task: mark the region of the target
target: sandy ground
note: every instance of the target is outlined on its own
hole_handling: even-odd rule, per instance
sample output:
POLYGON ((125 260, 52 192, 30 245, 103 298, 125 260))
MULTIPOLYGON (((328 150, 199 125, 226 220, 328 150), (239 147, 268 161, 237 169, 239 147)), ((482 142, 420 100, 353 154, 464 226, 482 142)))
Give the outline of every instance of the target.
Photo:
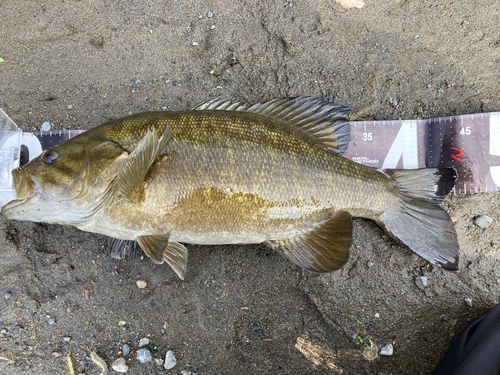
MULTIPOLYGON (((500 243, 500 197, 499 193, 449 197, 444 206, 454 214, 461 247, 460 270, 452 273, 431 266, 385 236, 373 222, 355 219, 355 239, 349 263, 339 272, 321 276, 301 271, 287 260, 263 246, 191 246, 186 282, 180 282, 166 265, 155 265, 147 259, 113 260, 100 248, 106 239, 68 227, 0 220, 0 345, 0 374, 70 374, 66 358, 70 352, 76 373, 98 374, 100 369, 87 358, 94 350, 110 365, 126 343, 133 349, 127 358, 130 374, 165 374, 169 372, 153 361, 142 365, 136 358, 139 339, 147 337, 153 358, 165 358, 166 350, 172 350, 178 361, 171 374, 184 370, 204 374, 330 374, 430 374, 466 325, 500 301, 500 271, 496 265, 500 243), (395 354, 368 361, 358 354, 371 342, 379 347, 392 342, 395 354), (324 361, 316 365, 294 347, 299 342, 322 346, 324 361), (473 225, 474 216, 487 214, 495 221, 484 230, 473 225), (429 280, 425 288, 416 287, 415 280, 424 274, 429 280), (144 290, 135 286, 139 277, 149 284, 144 290), (472 308, 463 299, 472 298, 472 308)), ((366 8, 346 11, 331 0, 245 1, 62 0, 26 1, 0 0, 0 85, 0 106, 25 131, 39 130, 43 121, 53 122, 53 129, 88 129, 110 119, 142 111, 187 109, 215 96, 253 103, 277 97, 320 96, 354 107, 353 119, 414 119, 500 110, 500 7, 497 0, 367 0, 366 8)))

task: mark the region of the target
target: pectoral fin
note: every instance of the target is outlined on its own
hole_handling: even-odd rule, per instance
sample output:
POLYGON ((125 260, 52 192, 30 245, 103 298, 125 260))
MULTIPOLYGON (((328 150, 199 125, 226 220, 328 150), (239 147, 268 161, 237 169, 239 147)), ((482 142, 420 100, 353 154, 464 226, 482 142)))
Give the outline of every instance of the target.
POLYGON ((161 235, 139 236, 137 241, 148 257, 150 257, 153 262, 160 265, 166 261, 171 267, 180 279, 184 280, 186 272, 187 260, 188 251, 184 245, 176 242, 169 242, 170 233, 165 235, 161 235))
POLYGON ((310 232, 287 240, 277 241, 268 241, 273 248, 287 257, 300 267, 309 271, 320 273, 331 272, 340 268, 346 263, 349 257, 349 249, 353 240, 352 234, 353 230, 351 215, 344 211, 340 211, 310 232))
POLYGON ((142 196, 144 179, 149 169, 155 160, 165 149, 170 139, 172 130, 170 126, 167 126, 161 138, 159 138, 155 128, 148 130, 146 135, 141 140, 133 151, 122 164, 119 169, 117 178, 118 188, 123 198, 133 203, 138 203, 142 196))

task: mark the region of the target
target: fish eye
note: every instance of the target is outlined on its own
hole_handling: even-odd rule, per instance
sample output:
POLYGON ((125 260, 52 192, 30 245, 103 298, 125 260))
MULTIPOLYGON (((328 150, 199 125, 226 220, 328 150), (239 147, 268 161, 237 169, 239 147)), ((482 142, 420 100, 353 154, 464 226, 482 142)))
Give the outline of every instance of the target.
POLYGON ((56 161, 59 156, 55 151, 51 150, 48 150, 43 157, 43 161, 47 164, 50 164, 56 161))

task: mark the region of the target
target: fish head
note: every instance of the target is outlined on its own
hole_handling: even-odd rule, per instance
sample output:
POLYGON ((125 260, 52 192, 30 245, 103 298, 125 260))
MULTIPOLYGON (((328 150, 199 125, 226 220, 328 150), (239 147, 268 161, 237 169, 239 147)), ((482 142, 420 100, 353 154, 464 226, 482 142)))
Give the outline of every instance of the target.
POLYGON ((9 219, 63 224, 79 226, 86 222, 95 214, 103 208, 106 198, 112 195, 113 187, 119 167, 124 159, 128 156, 128 152, 115 142, 97 137, 92 137, 89 131, 47 150, 24 166, 12 171, 17 198, 2 207, 2 214, 9 219))

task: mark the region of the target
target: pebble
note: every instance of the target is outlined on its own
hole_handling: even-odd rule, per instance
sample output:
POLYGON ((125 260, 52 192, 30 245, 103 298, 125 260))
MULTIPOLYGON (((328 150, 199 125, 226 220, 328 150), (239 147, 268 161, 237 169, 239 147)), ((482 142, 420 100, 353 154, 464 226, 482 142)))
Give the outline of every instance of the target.
POLYGON ((44 131, 50 131, 51 127, 51 126, 50 122, 43 122, 41 126, 41 130, 44 131))
POLYGON ((67 109, 69 110, 73 108, 73 105, 69 104, 68 106, 67 104, 67 109))
POLYGON ((192 371, 188 370, 183 370, 179 373, 182 375, 192 375, 192 371))
POLYGON ((198 17, 200 20, 203 16, 204 15, 199 15, 198 17))
POLYGON ((432 88, 432 85, 431 84, 427 84, 427 88, 430 88, 428 89, 432 88))
POLYGON ((77 121, 76 117, 73 115, 69 115, 68 117, 75 122, 77 121))
POLYGON ((125 373, 128 371, 129 367, 128 367, 124 358, 117 358, 112 364, 112 369, 117 372, 121 373, 125 373))
POLYGON ((0 334, 6 334, 7 332, 8 331, 4 328, 5 329, 0 330, 0 334))
POLYGON ((176 86, 180 86, 180 83, 177 81, 173 81, 173 85, 176 86))
POLYGON ((170 350, 166 352, 164 367, 166 370, 170 370, 171 369, 175 366, 177 362, 175 357, 172 351, 170 350))
POLYGON ((164 362, 164 360, 160 358, 156 358, 155 361, 158 366, 162 366, 164 362))
POLYGON ((472 307, 472 299, 470 298, 465 298, 464 300, 469 307, 472 307))
POLYGON ((371 261, 368 261, 367 263, 367 267, 370 268, 375 264, 371 261))
POLYGON ((139 342, 139 347, 142 347, 148 345, 150 341, 148 338, 141 338, 139 342))
POLYGON ((123 356, 125 357, 129 355, 130 353, 130 346, 128 344, 124 344, 122 348, 123 356))
POLYGON ((493 219, 490 217, 486 215, 482 215, 477 217, 474 219, 474 224, 479 227, 483 228, 488 226, 489 225, 493 222, 493 219))
POLYGON ((380 355, 389 356, 393 355, 393 345, 390 343, 381 348, 380 353, 380 355))
POLYGON ((138 79, 136 80, 135 80, 134 84, 137 85, 138 85, 142 82, 138 79))
POLYGON ((192 44, 193 46, 197 46, 200 44, 197 42, 193 42, 192 44))
POLYGON ((52 351, 52 355, 57 358, 58 356, 59 358, 62 354, 60 350, 56 349, 52 351))
POLYGON ((207 15, 208 18, 212 18, 213 17, 213 13, 212 12, 208 12, 207 15))
POLYGON ((419 276, 415 278, 415 284, 418 288, 423 289, 427 286, 427 282, 428 280, 426 276, 419 276))
POLYGON ((73 339, 69 336, 64 336, 63 339, 64 342, 69 342, 73 339))
POLYGON ((452 211, 449 215, 452 221, 452 222, 456 223, 460 218, 460 212, 456 209, 452 211))
POLYGON ((147 282, 143 280, 138 280, 137 279, 136 284, 138 287, 138 288, 143 289, 147 287, 147 282))
POLYGON ((165 81, 165 84, 167 84, 171 81, 169 79, 165 81))
POLYGON ((54 318, 50 318, 49 320, 48 318, 48 324, 51 325, 55 324, 55 319, 54 318))
POLYGON ((4 296, 5 300, 7 300, 11 298, 12 296, 12 294, 10 293, 5 293, 4 296))
POLYGON ((214 25, 213 25, 211 26, 211 30, 213 30, 217 27, 214 25))
POLYGON ((145 348, 142 348, 137 351, 137 359, 140 361, 138 362, 145 363, 149 362, 153 359, 149 350, 145 348))

